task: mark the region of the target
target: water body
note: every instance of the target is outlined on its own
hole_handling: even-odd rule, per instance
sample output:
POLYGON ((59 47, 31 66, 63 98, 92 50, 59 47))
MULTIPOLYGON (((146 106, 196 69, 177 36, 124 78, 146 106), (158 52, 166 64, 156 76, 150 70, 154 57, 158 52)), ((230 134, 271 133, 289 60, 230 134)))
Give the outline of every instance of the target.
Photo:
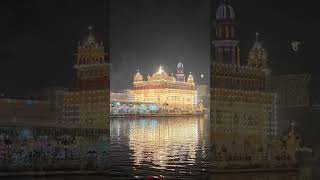
POLYGON ((111 144, 110 146, 111 152, 110 174, 115 177, 134 177, 157 176, 162 175, 168 178, 181 177, 199 178, 204 179, 208 176, 208 172, 209 146, 209 123, 208 119, 199 117, 176 117, 172 118, 151 118, 129 119, 111 119, 111 144))
MULTIPOLYGON (((108 160, 108 175, 92 175, 88 176, 70 175, 49 176, 35 177, 25 177, 3 178, 6 179, 19 179, 56 180, 65 179, 72 180, 97 179, 101 180, 110 179, 146 179, 150 176, 161 176, 167 179, 191 179, 238 180, 296 180, 301 179, 306 180, 315 179, 319 179, 320 168, 302 168, 302 173, 271 172, 267 173, 248 173, 214 174, 210 173, 210 164, 209 127, 209 119, 202 117, 174 117, 170 118, 144 118, 128 119, 122 118, 110 120, 110 144, 108 147, 110 157, 103 160, 104 164, 108 160)), ((101 141, 95 141, 93 137, 94 144, 101 141)), ((99 134, 98 137, 103 136, 103 134, 99 134)))
POLYGON ((141 179, 145 179, 149 176, 161 176, 167 179, 201 179, 230 180, 234 179, 245 180, 299 180, 299 174, 283 172, 275 173, 243 173, 221 174, 214 174, 210 173, 210 158, 209 131, 209 119, 205 117, 171 117, 169 118, 153 118, 121 119, 112 119, 110 130, 110 150, 111 157, 110 168, 110 175, 115 179, 129 179, 134 178, 141 179))

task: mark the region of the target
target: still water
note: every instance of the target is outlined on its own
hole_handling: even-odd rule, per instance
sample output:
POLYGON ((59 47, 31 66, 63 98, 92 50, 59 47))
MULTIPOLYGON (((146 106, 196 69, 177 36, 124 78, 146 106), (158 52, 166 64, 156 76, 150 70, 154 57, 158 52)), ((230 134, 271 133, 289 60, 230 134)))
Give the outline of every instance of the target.
POLYGON ((209 131, 209 119, 205 117, 174 117, 170 118, 148 118, 126 119, 111 119, 110 138, 110 151, 111 157, 110 168, 110 175, 115 179, 129 179, 133 178, 144 179, 149 176, 162 176, 166 179, 203 179, 226 180, 298 180, 300 175, 294 172, 262 173, 214 174, 210 173, 210 158, 209 131))
POLYGON ((209 146, 209 123, 208 119, 199 117, 175 117, 173 118, 151 118, 129 119, 112 119, 110 128, 111 138, 110 152, 111 156, 110 173, 112 177, 144 177, 153 175, 156 176, 162 175, 168 178, 172 177, 189 177, 192 179, 204 179, 208 176, 208 172, 209 146))
MULTIPOLYGON (((303 175, 293 172, 245 173, 226 173, 214 174, 210 173, 210 165, 209 126, 209 120, 204 117, 175 117, 173 118, 160 118, 112 119, 110 122, 110 141, 105 141, 105 137, 109 137, 109 130, 103 131, 92 130, 88 131, 67 129, 33 129, 29 131, 33 134, 32 142, 38 142, 43 145, 35 148, 35 152, 45 152, 45 155, 51 152, 47 147, 48 142, 53 145, 53 154, 59 154, 62 146, 66 155, 62 157, 58 156, 54 156, 47 162, 42 161, 46 156, 32 157, 32 168, 36 171, 36 167, 42 170, 54 170, 55 167, 61 167, 60 161, 73 170, 79 169, 84 170, 105 170, 108 174, 87 176, 71 175, 25 177, 3 178, 6 179, 19 179, 56 180, 65 179, 70 180, 99 179, 103 180, 110 179, 146 179, 150 176, 162 176, 166 179, 194 179, 235 180, 303 180, 318 179, 320 170, 319 165, 312 168, 302 168, 303 175), (92 160, 87 158, 88 152, 94 152, 95 155, 92 160), (79 162, 84 166, 74 166, 78 164, 66 164, 65 162, 79 162), (75 137, 70 141, 61 141, 66 137, 75 137), (108 156, 104 156, 104 151, 109 151, 108 156), (79 156, 73 152, 79 152, 84 152, 79 156), (84 140, 74 141, 79 138, 84 140), (38 151, 39 148, 46 151, 38 151), (95 166, 87 166, 91 164, 95 166)), ((13 142, 22 139, 17 136, 26 130, 24 129, 3 128, 2 132, 6 132, 13 142)), ((11 165, 13 161, 5 160, 11 165)), ((68 169, 59 169, 57 170, 68 171, 68 169)), ((11 149, 7 152, 16 152, 11 149)))

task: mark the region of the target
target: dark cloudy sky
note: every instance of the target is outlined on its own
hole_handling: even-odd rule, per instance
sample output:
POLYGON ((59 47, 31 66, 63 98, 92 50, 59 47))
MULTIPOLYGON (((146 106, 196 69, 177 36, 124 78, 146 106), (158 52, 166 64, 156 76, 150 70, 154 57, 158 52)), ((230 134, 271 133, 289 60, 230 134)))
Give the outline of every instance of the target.
MULTIPOLYGON (((104 40, 109 39, 112 69, 111 74, 111 88, 116 90, 130 87, 133 73, 139 68, 143 74, 155 72, 160 64, 164 66, 167 71, 173 72, 178 61, 182 58, 185 65, 186 72, 193 71, 197 80, 201 73, 209 74, 209 9, 209 0, 112 0, 108 6, 104 0, 4 0, 0 8, 1 31, 0 52, 1 61, 0 72, 0 90, 5 90, 15 94, 22 94, 28 91, 37 91, 49 86, 61 86, 70 87, 72 83, 74 56, 77 41, 85 37, 87 33, 87 27, 90 23, 95 26, 95 30, 99 39, 104 40), (106 14, 110 15, 109 19, 106 14)), ((256 30, 261 33, 264 44, 268 51, 274 73, 312 72, 315 80, 319 75, 318 68, 320 64, 318 52, 319 32, 317 6, 309 2, 294 0, 271 1, 259 0, 229 0, 234 8, 240 25, 241 43, 241 52, 243 57, 247 56, 249 48, 252 44, 256 30), (295 40, 302 41, 303 48, 301 52, 295 53, 290 52, 289 42, 295 40)), ((214 8, 218 5, 218 1, 213 1, 214 8)))

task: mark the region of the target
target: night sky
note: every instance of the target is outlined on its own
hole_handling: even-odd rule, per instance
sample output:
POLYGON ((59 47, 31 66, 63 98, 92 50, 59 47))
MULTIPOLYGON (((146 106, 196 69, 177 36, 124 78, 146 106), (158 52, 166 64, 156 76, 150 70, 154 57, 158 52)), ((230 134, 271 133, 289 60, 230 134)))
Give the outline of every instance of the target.
MULTIPOLYGON (((2 2, 0 9, 1 30, 0 53, 1 57, 0 84, 0 90, 12 95, 23 95, 28 92, 40 91, 49 86, 72 87, 74 56, 78 40, 82 40, 88 33, 87 29, 88 25, 93 25, 98 39, 106 41, 108 38, 110 47, 111 73, 111 90, 130 88, 133 73, 139 68, 144 75, 154 73, 161 63, 168 72, 173 72, 178 61, 182 59, 187 73, 192 71, 198 81, 201 72, 208 75, 209 67, 209 37, 210 27, 209 14, 210 6, 209 0, 111 0, 109 6, 104 0, 36 0, 20 1, 8 0, 2 2)), ((310 72, 315 85, 319 84, 317 79, 320 75, 318 71, 320 63, 318 52, 319 32, 317 5, 310 2, 287 0, 278 1, 252 0, 243 1, 231 0, 240 26, 241 45, 241 52, 244 59, 255 38, 255 32, 259 32, 272 62, 273 74, 310 72), (290 49, 290 42, 295 40, 302 41, 302 49, 297 53, 293 53, 290 49)), ((218 5, 218 1, 213 1, 214 8, 218 5)))

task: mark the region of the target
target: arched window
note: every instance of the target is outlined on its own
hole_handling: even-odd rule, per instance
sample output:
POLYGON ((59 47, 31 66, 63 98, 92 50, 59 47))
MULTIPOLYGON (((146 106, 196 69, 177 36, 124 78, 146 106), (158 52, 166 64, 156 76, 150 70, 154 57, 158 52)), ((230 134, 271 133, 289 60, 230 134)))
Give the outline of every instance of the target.
POLYGON ((222 38, 222 28, 221 27, 217 28, 219 29, 219 36, 217 37, 222 38))
POLYGON ((235 34, 234 30, 234 26, 232 26, 231 29, 231 37, 234 38, 235 36, 235 35, 234 32, 235 34))
POLYGON ((225 37, 228 38, 229 38, 229 27, 227 26, 225 26, 225 37))

